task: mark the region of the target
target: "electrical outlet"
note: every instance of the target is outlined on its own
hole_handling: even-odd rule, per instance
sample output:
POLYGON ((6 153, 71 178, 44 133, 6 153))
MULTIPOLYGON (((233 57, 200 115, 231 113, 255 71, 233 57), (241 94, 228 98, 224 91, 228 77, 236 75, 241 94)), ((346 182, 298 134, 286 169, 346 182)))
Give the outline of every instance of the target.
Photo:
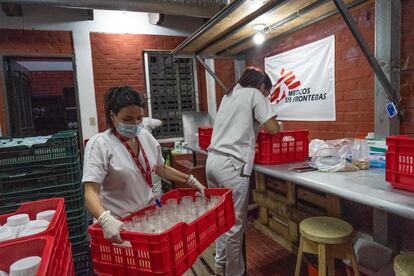
POLYGON ((96 124, 96 119, 94 117, 90 117, 89 119, 90 123, 90 126, 95 126, 96 124))

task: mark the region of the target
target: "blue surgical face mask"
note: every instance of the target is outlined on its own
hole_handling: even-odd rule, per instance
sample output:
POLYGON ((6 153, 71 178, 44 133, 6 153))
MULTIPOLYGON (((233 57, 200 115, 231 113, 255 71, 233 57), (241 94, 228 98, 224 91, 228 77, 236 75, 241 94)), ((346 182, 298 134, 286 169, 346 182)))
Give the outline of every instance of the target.
POLYGON ((130 139, 135 138, 140 133, 143 128, 143 127, 142 123, 138 124, 128 124, 120 122, 119 122, 117 127, 116 128, 118 133, 125 137, 129 138, 130 139))

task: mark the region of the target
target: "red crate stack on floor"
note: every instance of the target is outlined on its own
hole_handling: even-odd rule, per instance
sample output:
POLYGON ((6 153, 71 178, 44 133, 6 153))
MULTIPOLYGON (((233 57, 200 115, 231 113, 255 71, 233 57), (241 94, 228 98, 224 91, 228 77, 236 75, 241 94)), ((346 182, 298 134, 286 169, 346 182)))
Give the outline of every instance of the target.
POLYGON ((4 271, 8 271, 11 264, 19 259, 30 256, 38 256, 42 257, 42 261, 36 276, 74 275, 73 266, 71 245, 69 240, 64 198, 53 198, 49 199, 23 203, 16 212, 3 215, 0 216, 0 224, 3 225, 7 222, 8 217, 19 214, 28 214, 30 220, 35 220, 37 213, 48 210, 55 210, 56 212, 47 229, 42 232, 33 235, 0 242, 0 269, 4 271))

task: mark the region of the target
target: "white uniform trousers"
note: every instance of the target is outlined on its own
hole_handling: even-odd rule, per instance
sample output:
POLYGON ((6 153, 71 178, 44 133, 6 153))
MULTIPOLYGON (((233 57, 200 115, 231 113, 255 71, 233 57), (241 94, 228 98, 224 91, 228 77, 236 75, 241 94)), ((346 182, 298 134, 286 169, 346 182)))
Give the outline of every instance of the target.
POLYGON ((206 169, 206 173, 209 187, 214 188, 227 188, 231 189, 235 208, 236 223, 231 229, 216 240, 216 254, 215 258, 216 266, 225 268, 225 272, 226 276, 238 276, 244 274, 245 266, 245 262, 242 250, 243 238, 246 226, 247 220, 248 194, 249 186, 249 177, 241 176, 242 169, 244 164, 230 156, 213 151, 208 154, 206 169))

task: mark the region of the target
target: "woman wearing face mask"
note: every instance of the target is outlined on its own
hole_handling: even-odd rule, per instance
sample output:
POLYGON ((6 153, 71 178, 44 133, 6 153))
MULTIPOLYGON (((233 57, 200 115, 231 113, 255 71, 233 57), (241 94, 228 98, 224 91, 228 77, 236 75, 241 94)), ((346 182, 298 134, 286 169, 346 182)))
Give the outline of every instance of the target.
POLYGON ((229 93, 224 96, 215 119, 211 144, 208 149, 208 157, 206 167, 207 178, 209 187, 224 187, 232 190, 236 217, 236 223, 231 229, 216 240, 216 275, 225 275, 238 276, 244 274, 245 262, 242 251, 243 236, 246 224, 248 199, 249 180, 252 170, 255 152, 256 136, 261 127, 273 135, 281 130, 281 124, 275 120, 276 114, 267 98, 272 85, 269 76, 261 70, 254 68, 248 68, 243 73, 236 85, 229 93))
POLYGON ((109 129, 92 137, 88 142, 85 149, 83 176, 82 181, 85 187, 85 204, 90 213, 95 217, 103 229, 104 237, 113 242, 121 243, 120 230, 125 228, 123 224, 119 219, 147 206, 162 195, 161 187, 151 180, 155 174, 169 180, 186 184, 198 188, 202 194, 205 188, 191 175, 187 175, 165 165, 161 152, 161 147, 151 134, 142 128, 142 119, 144 115, 144 99, 141 94, 129 87, 117 87, 109 90, 105 97, 105 109, 106 119, 109 129))

